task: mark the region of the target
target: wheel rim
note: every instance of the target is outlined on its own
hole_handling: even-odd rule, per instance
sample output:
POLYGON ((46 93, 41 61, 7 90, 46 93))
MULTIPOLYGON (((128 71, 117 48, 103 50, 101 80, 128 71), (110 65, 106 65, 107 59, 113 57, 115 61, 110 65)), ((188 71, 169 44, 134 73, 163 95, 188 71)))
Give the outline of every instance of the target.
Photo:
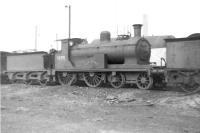
POLYGON ((13 74, 10 80, 11 84, 15 84, 17 81, 15 77, 17 73, 13 73, 13 74))
POLYGON ((39 80, 39 84, 43 86, 46 86, 48 81, 47 79, 42 79, 44 80, 39 80))
POLYGON ((117 74, 114 76, 111 75, 111 79, 110 83, 113 88, 119 88, 123 87, 123 86, 125 82, 125 78, 123 74, 121 73, 119 74, 117 74), (113 80, 113 78, 114 78, 114 79, 113 80))
POLYGON ((13 79, 9 81, 12 83, 10 84, 14 84, 18 81, 14 79, 13 79))
POLYGON ((181 89, 185 92, 190 94, 195 93, 200 91, 200 73, 195 75, 190 75, 188 80, 190 81, 187 82, 183 82, 185 83, 180 84, 181 89))
POLYGON ((30 77, 28 76, 32 73, 27 73, 26 75, 26 79, 25 84, 27 85, 31 85, 32 84, 32 80, 28 78, 30 77))
POLYGON ((92 87, 96 87, 100 86, 101 82, 102 83, 104 75, 101 73, 94 73, 86 72, 88 73, 84 73, 83 76, 84 80, 87 85, 87 86, 92 87))
POLYGON ((34 82, 32 80, 26 80, 26 85, 30 85, 34 82))
POLYGON ((200 91, 200 84, 196 84, 192 86, 183 84, 182 83, 181 88, 182 90, 187 93, 195 93, 199 91, 200 91))
POLYGON ((39 80, 39 84, 43 86, 47 85, 48 81, 48 77, 47 73, 45 73, 41 75, 41 79, 39 80))
POLYGON ((58 80, 61 85, 65 85, 69 86, 73 84, 76 80, 76 74, 71 73, 67 72, 63 73, 59 73, 58 76, 58 80))
POLYGON ((142 73, 138 75, 136 85, 137 83, 137 87, 140 89, 145 89, 143 90, 150 89, 153 83, 153 81, 152 77, 148 76, 147 73, 142 73))

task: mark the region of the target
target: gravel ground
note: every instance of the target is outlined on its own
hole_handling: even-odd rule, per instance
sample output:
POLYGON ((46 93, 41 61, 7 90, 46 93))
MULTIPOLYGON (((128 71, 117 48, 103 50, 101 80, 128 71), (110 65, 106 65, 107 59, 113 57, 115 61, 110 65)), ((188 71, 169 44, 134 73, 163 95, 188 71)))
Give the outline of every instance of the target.
POLYGON ((1 132, 4 133, 200 133, 200 95, 196 94, 188 96, 183 96, 182 92, 147 90, 142 90, 127 88, 120 89, 104 88, 73 87, 53 86, 49 86, 43 87, 35 85, 36 86, 30 86, 19 84, 13 84, 11 85, 1 85, 1 132))

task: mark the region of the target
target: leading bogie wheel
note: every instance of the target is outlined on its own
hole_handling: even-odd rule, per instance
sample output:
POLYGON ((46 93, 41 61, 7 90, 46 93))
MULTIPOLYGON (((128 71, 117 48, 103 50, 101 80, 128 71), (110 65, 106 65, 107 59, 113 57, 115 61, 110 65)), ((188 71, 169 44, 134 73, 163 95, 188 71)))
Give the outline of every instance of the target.
POLYGON ((86 72, 83 74, 83 78, 87 86, 92 87, 97 87, 101 85, 104 79, 105 75, 103 73, 97 72, 86 72))
POLYGON ((138 74, 138 75, 136 83, 137 87, 140 89, 146 90, 151 88, 153 84, 153 78, 146 73, 142 73, 138 74))

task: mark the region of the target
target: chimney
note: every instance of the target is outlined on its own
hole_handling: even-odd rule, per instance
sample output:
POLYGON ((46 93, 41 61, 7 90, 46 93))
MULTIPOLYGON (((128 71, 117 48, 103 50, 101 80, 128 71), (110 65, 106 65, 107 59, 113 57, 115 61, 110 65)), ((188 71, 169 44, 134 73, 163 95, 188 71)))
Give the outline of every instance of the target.
POLYGON ((141 37, 141 30, 142 24, 135 24, 133 25, 134 31, 134 37, 141 37))

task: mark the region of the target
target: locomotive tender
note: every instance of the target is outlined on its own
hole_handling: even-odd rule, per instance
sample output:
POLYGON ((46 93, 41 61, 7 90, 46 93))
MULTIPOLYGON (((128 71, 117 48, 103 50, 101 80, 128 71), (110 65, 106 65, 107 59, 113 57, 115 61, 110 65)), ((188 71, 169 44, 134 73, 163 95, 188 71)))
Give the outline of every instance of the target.
POLYGON ((48 76, 48 69, 45 68, 44 60, 43 56, 47 54, 47 52, 39 51, 37 52, 18 53, 13 53, 8 55, 7 58, 7 70, 6 72, 11 82, 22 81, 26 83, 30 83, 31 84, 32 82, 37 80, 40 84, 46 84, 47 82, 48 76))
POLYGON ((193 33, 192 35, 186 38, 180 38, 166 39, 166 56, 167 54, 166 60, 167 64, 166 65, 166 78, 168 85, 174 86, 177 85, 181 86, 184 91, 189 92, 193 92, 197 90, 196 88, 200 87, 200 34, 196 34, 197 36, 192 37, 193 33))
POLYGON ((179 84, 189 83, 193 85, 199 84, 200 74, 200 64, 199 60, 200 54, 200 37, 181 39, 174 38, 173 36, 149 36, 141 37, 141 24, 134 24, 134 37, 127 35, 120 35, 116 38, 111 38, 110 32, 106 31, 101 32, 100 39, 95 40, 89 44, 85 44, 83 39, 78 38, 66 39, 60 40, 62 45, 61 47, 61 51, 51 51, 49 54, 44 52, 36 52, 13 55, 12 54, 7 57, 7 66, 8 68, 6 72, 8 75, 10 80, 13 81, 21 80, 27 83, 32 83, 33 81, 37 81, 41 84, 45 84, 49 81, 57 81, 63 85, 71 85, 80 80, 84 81, 89 87, 97 87, 104 83, 110 83, 111 86, 115 88, 119 88, 126 84, 136 84, 139 89, 150 89, 153 84, 153 82, 179 84), (157 67, 150 64, 151 48, 167 47, 167 62, 165 67, 157 67), (185 63, 184 66, 179 68, 180 62, 185 63), (185 55, 184 59, 180 60, 183 54, 185 55), (183 51, 182 52, 180 47, 185 47, 183 51), (190 49, 186 55, 184 52, 190 49), (190 52, 195 52, 195 54, 191 54, 190 52), (187 63, 192 63, 191 65, 187 65, 187 63), (190 75, 188 76, 179 76, 181 75, 190 75), (191 62, 187 62, 192 58, 191 62), (192 70, 190 69, 193 64, 192 70))
POLYGON ((0 64, 1 62, 0 67, 0 84, 4 84, 8 83, 8 78, 6 74, 4 73, 7 69, 7 56, 9 53, 4 51, 0 51, 0 64))

